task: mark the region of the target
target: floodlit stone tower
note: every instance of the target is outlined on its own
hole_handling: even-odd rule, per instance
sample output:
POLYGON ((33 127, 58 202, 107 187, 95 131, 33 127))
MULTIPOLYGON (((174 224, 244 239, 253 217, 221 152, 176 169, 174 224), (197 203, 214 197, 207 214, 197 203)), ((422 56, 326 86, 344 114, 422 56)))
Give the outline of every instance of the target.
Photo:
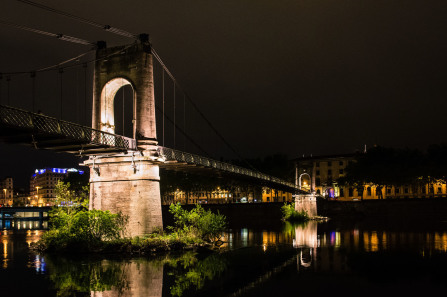
POLYGON ((147 34, 142 34, 139 41, 132 45, 108 48, 99 46, 96 53, 96 60, 94 72, 92 123, 93 128, 115 134, 114 107, 114 101, 117 90, 129 84, 133 89, 133 137, 137 142, 137 147, 141 151, 137 154, 123 154, 91 157, 84 163, 90 167, 90 209, 110 210, 113 214, 120 212, 128 216, 127 235, 132 236, 147 234, 157 228, 162 228, 161 202, 159 180, 159 168, 152 160, 157 147, 153 71, 153 62, 150 45, 147 34))

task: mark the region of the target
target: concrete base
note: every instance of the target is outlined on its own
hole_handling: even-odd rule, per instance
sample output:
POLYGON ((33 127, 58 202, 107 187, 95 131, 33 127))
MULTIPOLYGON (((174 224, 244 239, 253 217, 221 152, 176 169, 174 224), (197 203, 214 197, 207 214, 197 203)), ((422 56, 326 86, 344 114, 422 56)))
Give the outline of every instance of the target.
POLYGON ((94 158, 92 157, 83 164, 90 167, 90 202, 89 209, 108 210, 113 213, 121 213, 128 216, 128 223, 126 231, 126 236, 139 236, 150 233, 156 229, 163 229, 161 206, 161 201, 159 179, 159 167, 148 157, 139 156, 135 157, 127 155, 119 155, 121 156, 94 158))
POLYGON ((317 215, 317 203, 315 194, 301 194, 295 196, 295 210, 298 211, 306 211, 309 217, 316 217, 317 215))

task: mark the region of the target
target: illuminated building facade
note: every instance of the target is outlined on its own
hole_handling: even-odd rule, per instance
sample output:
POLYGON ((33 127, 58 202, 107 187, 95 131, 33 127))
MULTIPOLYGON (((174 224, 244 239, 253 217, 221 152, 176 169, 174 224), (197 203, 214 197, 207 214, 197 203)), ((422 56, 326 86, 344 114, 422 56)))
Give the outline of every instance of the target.
POLYGON ((354 187, 346 186, 342 186, 337 183, 339 178, 344 176, 346 172, 346 168, 351 162, 355 162, 357 154, 346 154, 342 155, 336 155, 320 156, 299 158, 295 160, 296 176, 296 184, 302 183, 303 189, 311 190, 327 199, 335 199, 347 201, 388 198, 392 199, 407 198, 447 197, 447 188, 445 183, 441 182, 436 182, 429 184, 418 184, 395 186, 379 187, 373 184, 367 184, 363 185, 363 193, 354 187))
MULTIPOLYGON (((338 198, 345 197, 345 194, 349 194, 344 187, 340 187, 337 182, 339 178, 344 176, 346 168, 350 163, 355 161, 356 154, 345 154, 343 155, 335 155, 308 157, 299 158, 295 160, 296 172, 296 184, 300 184, 304 190, 312 191, 319 195, 328 198, 338 198)), ((349 197, 353 198, 356 196, 351 196, 349 197)))
POLYGON ((287 192, 266 187, 263 187, 262 198, 262 202, 292 202, 292 194, 291 192, 287 192))
POLYGON ((265 187, 247 187, 245 188, 237 187, 232 190, 228 190, 217 187, 216 189, 207 191, 205 190, 198 190, 187 193, 178 189, 174 192, 162 195, 162 204, 168 205, 172 203, 191 204, 199 204, 208 203, 213 204, 236 203, 285 202, 292 202, 292 193, 265 187))
POLYGON ((0 181, 0 187, 1 191, 0 198, 0 205, 3 206, 12 206, 13 202, 13 180, 11 177, 7 177, 1 180, 0 181))
POLYGON ((53 206, 55 202, 56 196, 55 188, 58 182, 63 180, 71 173, 84 174, 84 171, 73 168, 46 168, 42 169, 36 169, 30 180, 30 194, 27 205, 34 206, 53 206))

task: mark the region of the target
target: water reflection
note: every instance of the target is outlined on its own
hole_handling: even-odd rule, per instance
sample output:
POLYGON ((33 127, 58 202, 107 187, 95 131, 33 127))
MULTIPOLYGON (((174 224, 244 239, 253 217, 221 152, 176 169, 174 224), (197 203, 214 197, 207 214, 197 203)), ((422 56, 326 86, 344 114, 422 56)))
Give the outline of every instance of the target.
POLYGON ((18 219, 4 219, 0 220, 0 229, 7 230, 44 230, 48 229, 48 220, 36 220, 24 219, 20 219, 16 218, 18 219))
MULTIPOLYGON (((42 230, 28 230, 20 232, 16 232, 9 230, 0 231, 0 240, 2 247, 2 258, 1 256, 2 264, 2 268, 6 269, 15 256, 15 250, 19 253, 25 248, 29 248, 30 244, 38 241, 41 235, 42 230), (26 242, 26 247, 22 246, 26 242)), ((34 267, 34 264, 28 263, 27 267, 28 266, 34 267)))
POLYGON ((50 256, 46 257, 48 268, 51 272, 50 277, 54 284, 59 296, 71 296, 73 292, 82 293, 90 293, 91 297, 114 296, 162 296, 165 269, 170 282, 169 291, 169 296, 182 296, 185 291, 201 289, 207 280, 212 280, 226 269, 226 263, 218 254, 212 254, 201 258, 193 251, 180 254, 148 259, 144 258, 123 260, 101 259, 90 259, 66 258, 50 256))
MULTIPOLYGON (((447 289, 445 285, 447 258, 447 228, 423 231, 370 228, 359 225, 348 228, 341 227, 334 224, 311 221, 304 224, 293 225, 285 224, 283 230, 256 230, 245 228, 230 230, 225 235, 225 243, 217 253, 198 254, 192 251, 155 257, 150 255, 144 257, 123 259, 122 255, 115 258, 111 256, 97 258, 50 256, 24 253, 32 242, 37 241, 43 231, 33 230, 3 230, 0 236, 2 247, 2 267, 4 283, 12 288, 11 280, 19 279, 25 273, 16 267, 23 267, 29 281, 35 278, 35 284, 52 290, 58 296, 214 296, 273 296, 279 292, 285 295, 295 295, 297 286, 303 295, 309 295, 318 290, 317 296, 342 291, 349 295, 371 289, 369 296, 380 293, 381 285, 393 286, 393 290, 400 293, 411 292, 407 287, 409 282, 418 285, 429 293, 434 293, 438 288, 447 289), (330 282, 327 289, 320 284, 330 282)), ((28 290, 23 296, 31 295, 33 288, 28 290)))

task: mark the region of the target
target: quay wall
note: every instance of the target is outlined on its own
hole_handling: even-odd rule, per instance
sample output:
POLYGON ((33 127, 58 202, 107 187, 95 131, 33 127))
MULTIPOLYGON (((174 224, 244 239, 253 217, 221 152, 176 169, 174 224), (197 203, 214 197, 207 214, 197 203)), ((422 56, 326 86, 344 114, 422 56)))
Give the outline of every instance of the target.
POLYGON ((447 221, 447 198, 412 198, 410 199, 395 199, 375 200, 353 201, 329 201, 322 199, 317 199, 317 208, 319 216, 325 216, 334 219, 359 219, 414 220, 447 221))
MULTIPOLYGON (((331 221, 360 222, 379 224, 408 225, 424 223, 443 223, 447 224, 447 198, 425 198, 372 200, 356 201, 329 201, 319 198, 317 201, 317 211, 318 215, 328 217, 331 221)), ((281 207, 284 203, 238 203, 234 204, 202 204, 202 207, 226 215, 230 228, 244 227, 253 228, 278 227, 282 225, 281 217, 282 217, 281 207)), ((163 226, 173 225, 173 218, 169 211, 169 205, 162 205, 163 226)), ((185 208, 189 210, 195 207, 193 205, 184 205, 185 208)))

